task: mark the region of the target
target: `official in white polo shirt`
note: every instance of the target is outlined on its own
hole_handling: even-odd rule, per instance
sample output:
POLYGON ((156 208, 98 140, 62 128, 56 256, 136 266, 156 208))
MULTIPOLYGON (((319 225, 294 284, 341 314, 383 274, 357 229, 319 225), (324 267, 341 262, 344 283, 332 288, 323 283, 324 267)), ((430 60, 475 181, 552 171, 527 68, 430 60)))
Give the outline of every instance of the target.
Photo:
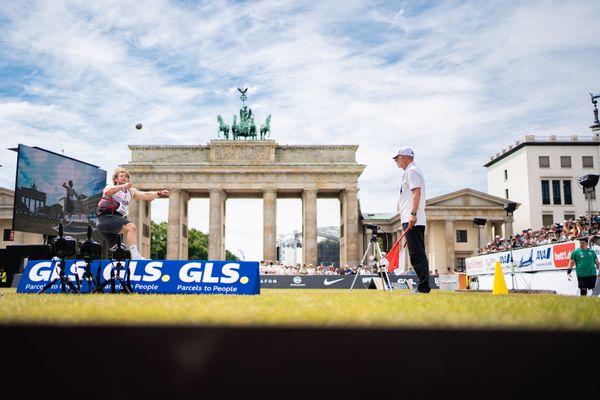
POLYGON ((425 183, 424 177, 422 172, 414 162, 414 152, 412 148, 408 147, 400 147, 393 157, 398 167, 404 170, 397 206, 397 210, 400 214, 401 221, 404 231, 410 229, 405 236, 407 243, 411 264, 418 277, 418 283, 417 287, 413 289, 415 293, 429 293, 431 290, 429 283, 429 265, 425 250, 425 239, 424 241, 426 223, 425 204, 426 200, 425 183))

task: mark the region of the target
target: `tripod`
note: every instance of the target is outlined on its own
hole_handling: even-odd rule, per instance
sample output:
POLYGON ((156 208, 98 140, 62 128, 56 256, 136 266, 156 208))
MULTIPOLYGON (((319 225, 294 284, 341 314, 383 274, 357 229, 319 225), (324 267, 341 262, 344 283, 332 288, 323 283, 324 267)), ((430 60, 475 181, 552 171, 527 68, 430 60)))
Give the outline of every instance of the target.
MULTIPOLYGON (((80 244, 80 251, 79 258, 83 259, 86 264, 83 268, 82 280, 87 281, 89 290, 88 293, 91 293, 95 290, 96 286, 91 270, 91 264, 93 260, 100 260, 102 247, 101 243, 97 242, 92 239, 93 231, 91 225, 88 225, 87 240, 80 244)), ((78 282, 79 285, 79 279, 78 282)))
POLYGON ((516 264, 514 259, 513 250, 513 244, 511 241, 510 246, 510 253, 511 275, 511 280, 512 286, 511 290, 515 290, 518 289, 516 274, 517 274, 521 275, 521 278, 525 284, 525 286, 529 289, 530 289, 529 285, 528 285, 526 280, 521 274, 523 273, 521 272, 515 272, 516 264))
POLYGON ((71 280, 65 273, 65 258, 61 257, 58 265, 59 267, 59 276, 47 283, 41 290, 36 293, 40 294, 51 288, 56 282, 60 281, 61 285, 61 289, 62 293, 66 293, 70 291, 79 294, 80 292, 79 287, 79 283, 76 287, 71 280), (66 289, 68 285, 69 291, 66 289))
POLYGON ((96 286, 94 281, 94 277, 91 271, 91 264, 92 260, 90 259, 85 259, 83 260, 87 263, 86 264, 83 268, 82 280, 88 284, 88 292, 86 293, 90 293, 94 292, 96 286))
POLYGON ((377 237, 377 231, 379 227, 375 225, 366 225, 367 228, 372 230, 372 234, 360 264, 357 270, 349 291, 351 292, 359 275, 360 275, 368 255, 371 255, 373 264, 376 268, 376 271, 382 281, 382 286, 383 290, 391 290, 389 277, 387 273, 387 269, 384 265, 382 268, 380 261, 382 257, 377 237))
POLYGON ((100 284, 101 268, 101 263, 99 266, 97 276, 97 283, 98 285, 94 291, 94 293, 101 292, 99 293, 104 293, 103 289, 110 284, 111 289, 111 293, 116 293, 116 286, 117 282, 120 283, 123 292, 127 294, 133 293, 130 280, 130 273, 127 261, 131 259, 131 255, 129 250, 125 246, 121 244, 121 235, 116 235, 117 243, 110 249, 111 255, 110 259, 111 265, 110 278, 104 282, 100 284), (121 271, 125 269, 125 275, 126 279, 125 281, 121 275, 121 271), (125 265, 121 264, 125 261, 125 265))

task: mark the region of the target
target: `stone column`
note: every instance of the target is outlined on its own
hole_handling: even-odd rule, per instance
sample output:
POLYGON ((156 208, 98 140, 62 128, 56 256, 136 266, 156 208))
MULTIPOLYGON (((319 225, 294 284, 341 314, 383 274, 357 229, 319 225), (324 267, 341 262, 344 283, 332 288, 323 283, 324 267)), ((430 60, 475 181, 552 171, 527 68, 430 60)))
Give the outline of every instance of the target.
POLYGON ((345 233, 346 227, 346 213, 347 215, 346 204, 347 204, 346 199, 345 192, 339 192, 340 210, 340 237, 339 248, 340 256, 339 254, 340 264, 341 269, 347 262, 345 233))
MULTIPOLYGON (((127 218, 130 222, 134 223, 137 229, 136 242, 137 240, 138 248, 141 254, 141 249, 140 245, 142 236, 141 220, 140 215, 141 215, 140 210, 144 201, 140 200, 132 200, 129 205, 127 218)), ((126 244, 129 245, 129 243, 126 244)))
MULTIPOLYGON (((502 222, 498 221, 494 221, 493 224, 495 235, 497 235, 501 237, 502 237, 503 233, 502 232, 502 222)), ((495 239, 495 236, 494 237, 491 239, 495 239)), ((489 240, 492 241, 494 240, 489 240)))
POLYGON ((167 259, 172 260, 180 260, 187 259, 187 215, 186 211, 188 194, 184 191, 180 190, 170 190, 168 218, 167 237, 167 259))
POLYGON ((141 255, 146 258, 150 258, 150 233, 151 228, 150 207, 150 201, 135 200, 130 203, 128 220, 134 223, 137 229, 137 243, 138 249, 141 255))
POLYGON ((358 196, 357 198, 358 188, 350 188, 345 190, 344 194, 345 200, 345 221, 344 219, 345 233, 344 244, 346 256, 346 263, 351 267, 358 265, 361 258, 359 242, 362 236, 359 229, 358 212, 358 196))
POLYGON ((277 227, 276 220, 277 222, 277 193, 275 189, 267 189, 263 191, 263 260, 266 262, 275 262, 277 258, 277 241, 276 237, 277 227))
POLYGON ((151 202, 144 202, 139 205, 141 209, 139 214, 140 224, 137 230, 141 232, 138 249, 143 257, 150 259, 151 253, 151 202))
POLYGON ((303 263, 310 264, 317 265, 317 189, 305 189, 302 194, 303 226, 303 241, 302 245, 303 257, 303 263))
POLYGON ((492 222, 488 220, 485 225, 483 229, 483 235, 481 239, 481 247, 485 247, 488 242, 493 242, 493 235, 492 226, 493 228, 492 222))
MULTIPOLYGON (((438 273, 447 273, 447 268, 451 268, 455 267, 455 237, 454 220, 445 220, 445 239, 446 249, 445 265, 443 266, 429 266, 434 268, 438 267, 438 273)), ((478 230, 479 233, 479 227, 478 230)))
POLYGON ((208 260, 225 260, 225 230, 224 226, 225 218, 225 192, 221 189, 210 189, 209 194, 210 201, 209 222, 209 237, 208 260))
POLYGON ((188 215, 188 211, 189 191, 182 191, 181 198, 181 215, 182 233, 182 237, 180 250, 181 258, 179 259, 188 260, 188 232, 189 226, 188 215))
POLYGON ((513 225, 514 219, 512 215, 510 215, 505 218, 504 225, 504 236, 507 240, 508 239, 513 235, 513 225))

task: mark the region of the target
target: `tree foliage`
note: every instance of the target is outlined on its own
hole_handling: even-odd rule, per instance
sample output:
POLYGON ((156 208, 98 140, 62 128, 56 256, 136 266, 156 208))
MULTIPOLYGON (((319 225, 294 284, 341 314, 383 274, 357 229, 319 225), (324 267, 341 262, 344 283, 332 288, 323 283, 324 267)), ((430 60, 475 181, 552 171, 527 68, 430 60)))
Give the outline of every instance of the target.
MULTIPOLYGON (((192 260, 208 260, 208 235, 194 228, 188 229, 188 254, 187 259, 192 260)), ((167 222, 162 222, 158 224, 153 221, 151 223, 151 259, 165 260, 167 251, 167 222)), ((226 250, 226 260, 240 260, 235 255, 228 250, 226 250)))

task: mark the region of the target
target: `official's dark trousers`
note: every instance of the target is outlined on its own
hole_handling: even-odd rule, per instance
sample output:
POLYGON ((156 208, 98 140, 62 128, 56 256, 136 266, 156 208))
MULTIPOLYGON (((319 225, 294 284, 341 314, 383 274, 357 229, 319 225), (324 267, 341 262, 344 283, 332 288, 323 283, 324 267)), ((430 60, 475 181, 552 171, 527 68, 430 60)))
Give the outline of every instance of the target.
MULTIPOLYGON (((412 229, 407 232, 405 236, 407 243, 411 264, 418 277, 418 292, 430 292, 431 289, 429 283, 429 265, 425 250, 425 244, 424 240, 425 226, 420 225, 412 226, 412 229)), ((408 223, 403 223, 403 228, 405 231, 408 227, 408 223)))

